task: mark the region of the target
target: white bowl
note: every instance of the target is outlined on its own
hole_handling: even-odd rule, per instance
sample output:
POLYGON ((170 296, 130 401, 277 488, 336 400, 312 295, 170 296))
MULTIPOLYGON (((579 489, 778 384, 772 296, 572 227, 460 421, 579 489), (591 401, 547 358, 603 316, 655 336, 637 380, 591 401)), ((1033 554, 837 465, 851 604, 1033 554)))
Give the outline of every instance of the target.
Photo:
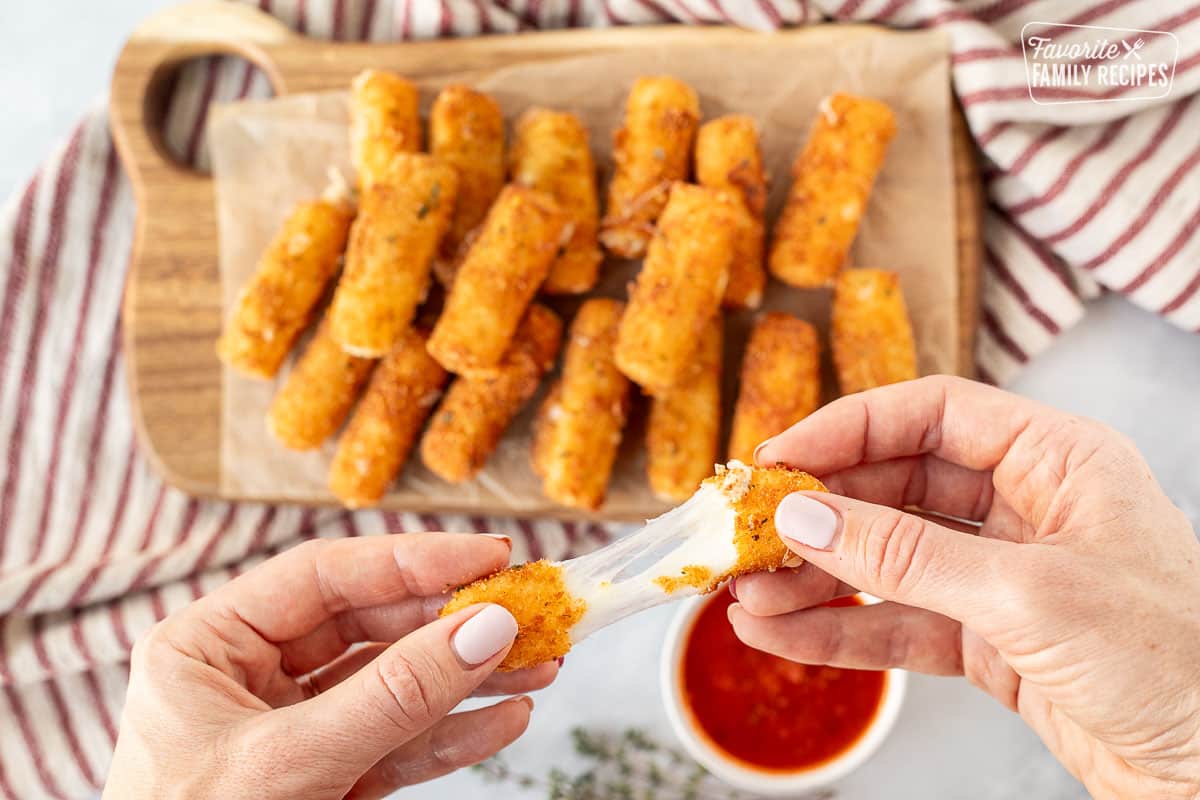
MULTIPOLYGON (((899 669, 888 669, 881 705, 865 731, 852 746, 832 759, 812 768, 789 772, 767 772, 749 767, 717 747, 701 732, 683 696, 681 674, 684 645, 700 610, 712 596, 698 596, 683 601, 668 630, 660 661, 660 680, 663 700, 670 723, 686 751, 712 774, 732 787, 765 797, 785 797, 827 786, 845 776, 869 759, 890 733, 898 716, 906 690, 907 672, 899 669)), ((875 598, 862 595, 866 603, 880 602, 875 598)))

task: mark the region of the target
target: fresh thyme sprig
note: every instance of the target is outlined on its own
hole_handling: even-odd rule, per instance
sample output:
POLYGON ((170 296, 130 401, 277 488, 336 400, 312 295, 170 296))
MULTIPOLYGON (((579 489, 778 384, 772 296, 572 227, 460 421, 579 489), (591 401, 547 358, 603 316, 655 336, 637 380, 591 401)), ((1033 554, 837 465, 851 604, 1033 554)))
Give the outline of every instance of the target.
MULTIPOLYGON (((680 751, 659 744, 638 729, 628 729, 620 734, 592 732, 577 727, 571 731, 576 753, 591 764, 574 776, 558 768, 551 769, 543 778, 517 771, 498 755, 474 767, 488 781, 509 782, 530 790, 541 790, 549 800, 751 800, 749 795, 728 788, 680 751)), ((804 796, 803 800, 832 800, 834 792, 823 791, 804 796)))

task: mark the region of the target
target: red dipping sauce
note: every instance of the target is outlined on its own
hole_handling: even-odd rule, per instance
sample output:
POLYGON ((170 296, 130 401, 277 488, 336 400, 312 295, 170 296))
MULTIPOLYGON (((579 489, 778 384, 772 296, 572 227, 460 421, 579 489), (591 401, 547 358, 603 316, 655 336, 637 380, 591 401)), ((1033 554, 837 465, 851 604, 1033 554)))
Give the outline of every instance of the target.
MULTIPOLYGON (((735 600, 724 590, 705 603, 686 639, 681 669, 682 695, 701 734, 720 750, 749 767, 768 772, 795 772, 820 766, 850 749, 871 725, 882 703, 887 681, 886 672, 856 670, 798 664, 750 648, 737 639, 727 618, 727 607, 735 600)), ((857 597, 835 600, 827 605, 846 606, 863 604, 857 597)))

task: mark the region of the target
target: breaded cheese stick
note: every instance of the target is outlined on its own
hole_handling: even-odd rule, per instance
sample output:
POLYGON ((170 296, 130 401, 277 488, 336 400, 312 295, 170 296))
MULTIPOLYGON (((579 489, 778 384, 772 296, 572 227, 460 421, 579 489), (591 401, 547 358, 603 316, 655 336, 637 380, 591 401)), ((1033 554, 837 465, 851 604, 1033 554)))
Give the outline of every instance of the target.
POLYGON ((535 393, 543 375, 554 365, 562 339, 562 322, 554 312, 539 304, 532 304, 494 374, 481 377, 461 377, 452 384, 421 441, 421 453, 424 464, 433 472, 450 483, 459 483, 471 479, 487 462, 514 417, 535 393))
POLYGON ((510 154, 510 176, 514 183, 543 191, 551 195, 567 214, 572 228, 570 239, 555 260, 542 287, 543 292, 551 294, 578 294, 590 290, 595 284, 603 257, 597 242, 598 204, 595 166, 590 149, 588 132, 576 114, 532 107, 524 112, 516 124, 514 140, 510 154))
POLYGON ((416 86, 398 75, 385 71, 365 70, 356 77, 351 85, 350 104, 350 130, 352 162, 358 174, 358 184, 361 190, 372 183, 388 169, 393 158, 398 153, 419 152, 422 148, 422 135, 418 104, 419 94, 416 86))
POLYGON ((615 366, 613 354, 619 322, 625 306, 620 301, 604 298, 593 298, 582 303, 571 325, 560 382, 548 395, 539 413, 534 437, 533 460, 535 470, 542 479, 544 493, 554 501, 570 507, 593 510, 602 504, 627 417, 630 398, 630 382, 615 366))
POLYGON ((756 322, 746 347, 741 368, 738 397, 735 407, 729 444, 729 458, 751 463, 758 444, 778 434, 817 409, 820 398, 820 364, 818 338, 815 328, 807 322, 781 312, 772 312, 764 315, 756 322))
POLYGON ((453 84, 440 91, 432 107, 429 120, 430 153, 457 170, 459 178, 456 203, 449 229, 442 241, 440 261, 452 264, 465 237, 482 222, 505 182, 504 120, 500 108, 490 96, 460 84, 453 84))
POLYGON ((766 280, 764 261, 764 214, 767 192, 767 182, 762 159, 757 127, 753 119, 743 115, 728 115, 706 122, 698 131, 695 152, 695 167, 697 182, 702 185, 731 192, 737 196, 746 212, 735 241, 729 281, 723 299, 723 306, 734 308, 757 308, 761 303, 766 280))
POLYGON ((888 106, 877 100, 838 93, 823 100, 809 139, 791 167, 793 182, 783 210, 775 226, 769 260, 770 274, 791 285, 808 288, 829 286, 842 268, 896 127, 894 114, 888 106))
POLYGON ((673 186, 645 260, 630 294, 629 306, 621 322, 615 359, 622 372, 652 395, 668 390, 682 382, 705 326, 717 312, 728 281, 734 241, 739 222, 738 201, 725 191, 679 183, 673 186))
POLYGON ((430 277, 430 265, 450 221, 458 185, 458 175, 452 167, 426 154, 396 154, 387 172, 363 190, 358 213, 351 230, 344 271, 340 279, 330 309, 331 335, 349 353, 363 357, 381 357, 389 352, 412 321, 415 310, 425 297, 430 277))
POLYGON ((679 502, 686 500, 712 471, 713 464, 717 462, 721 417, 721 384, 723 341, 723 320, 717 313, 706 327, 686 378, 680 385, 651 400, 647 431, 647 475, 651 488, 658 497, 679 502))
POLYGON ((475 603, 496 603, 508 609, 518 621, 518 631, 514 644, 498 668, 504 672, 529 667, 561 657, 591 633, 628 616, 678 598, 715 591, 728 578, 804 563, 781 542, 773 523, 776 508, 786 495, 799 491, 827 491, 820 481, 806 473, 785 467, 751 468, 736 461, 716 466, 716 474, 706 479, 684 504, 648 522, 644 527, 602 548, 564 562, 537 561, 508 568, 459 589, 441 611, 443 617, 475 603), (647 554, 654 554, 654 563, 645 563, 647 554))
POLYGON ((849 269, 840 274, 835 285, 831 319, 831 346, 834 364, 842 394, 848 394, 884 385, 917 378, 919 374, 913 330, 897 273, 877 269, 849 269))
POLYGON ((298 337, 311 321, 314 309, 338 268, 355 210, 348 202, 317 200, 299 203, 285 221, 258 262, 255 273, 239 294, 235 311, 228 321, 216 345, 218 355, 223 362, 249 376, 268 379, 274 376, 298 337))
POLYGON ((494 370, 508 346, 532 298, 543 281, 560 247, 566 223, 566 216, 549 195, 529 188, 510 185, 504 188, 491 209, 463 261, 429 343, 430 353, 448 370, 457 374, 479 373, 494 370))
POLYGON ((416 328, 409 328, 377 367, 361 400, 340 440, 330 469, 329 487, 348 509, 374 505, 382 497, 405 463, 421 429, 436 403, 447 377, 445 370, 427 354, 427 334, 416 328))
POLYGON ((655 224, 667 201, 667 194, 672 182, 686 180, 689 172, 692 146, 700 116, 699 101, 694 89, 672 76, 640 77, 633 85, 627 100, 623 127, 614 134, 613 147, 615 171, 609 186, 606 215, 601 224, 600 241, 609 252, 624 258, 641 258, 645 253, 655 224))
POLYGON ((275 396, 268 414, 268 429, 281 444, 291 449, 308 450, 319 446, 340 427, 361 391, 376 362, 371 359, 359 358, 345 352, 330 336, 330 326, 327 318, 320 325, 282 387, 275 396))

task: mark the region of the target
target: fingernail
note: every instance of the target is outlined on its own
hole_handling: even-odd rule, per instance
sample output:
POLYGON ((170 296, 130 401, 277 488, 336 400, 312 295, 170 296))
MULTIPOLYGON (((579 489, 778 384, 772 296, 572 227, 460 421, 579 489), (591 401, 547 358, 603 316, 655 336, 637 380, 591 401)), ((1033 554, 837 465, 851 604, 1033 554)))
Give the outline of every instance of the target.
POLYGON ((839 528, 840 520, 835 511, 828 506, 803 494, 794 493, 785 497, 776 508, 774 519, 777 531, 781 537, 811 548, 822 550, 829 548, 839 528))
POLYGON ((518 631, 518 625, 512 614, 502 606, 489 604, 461 625, 451 639, 452 648, 463 661, 472 666, 482 664, 512 643, 518 631))
POLYGON ((509 536, 500 534, 484 533, 483 536, 484 536, 502 541, 509 548, 510 552, 512 548, 512 540, 509 536))
POLYGON ((729 580, 728 589, 729 593, 735 601, 737 600, 736 587, 736 578, 729 580))
POLYGON ((557 665, 561 668, 564 664, 565 660, 565 656, 560 656, 560 657, 556 659, 557 665))
POLYGON ((532 712, 534 705, 534 701, 529 697, 524 695, 512 698, 512 702, 520 703, 526 706, 529 711, 532 712))
POLYGON ((754 451, 752 458, 755 464, 759 464, 759 456, 763 448, 767 446, 775 437, 771 437, 758 444, 754 451))

